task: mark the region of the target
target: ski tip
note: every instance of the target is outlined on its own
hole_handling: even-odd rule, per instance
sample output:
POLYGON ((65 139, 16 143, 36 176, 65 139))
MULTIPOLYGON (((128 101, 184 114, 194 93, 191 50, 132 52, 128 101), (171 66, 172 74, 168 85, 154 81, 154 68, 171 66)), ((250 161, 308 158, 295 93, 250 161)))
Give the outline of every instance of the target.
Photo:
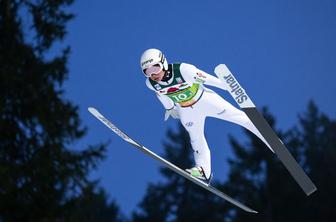
POLYGON ((257 213, 259 212, 255 210, 250 208, 251 207, 245 206, 241 206, 241 210, 242 209, 247 212, 250 213, 258 214, 257 213))
POLYGON ((214 70, 214 71, 217 75, 221 73, 226 73, 230 72, 226 65, 224 64, 220 64, 216 66, 214 70))
POLYGON ((91 111, 95 109, 92 107, 88 107, 88 111, 91 111))
POLYGON ((93 107, 88 107, 88 111, 91 113, 97 113, 97 110, 93 107))

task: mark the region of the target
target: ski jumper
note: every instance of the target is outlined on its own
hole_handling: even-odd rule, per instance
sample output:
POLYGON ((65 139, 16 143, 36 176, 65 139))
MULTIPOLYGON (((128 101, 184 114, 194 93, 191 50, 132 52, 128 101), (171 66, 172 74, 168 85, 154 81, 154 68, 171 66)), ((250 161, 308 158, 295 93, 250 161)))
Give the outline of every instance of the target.
POLYGON ((191 64, 181 63, 179 64, 169 64, 167 72, 171 72, 171 78, 167 81, 156 82, 147 77, 146 83, 147 87, 154 91, 166 110, 177 108, 179 114, 181 123, 188 132, 190 137, 190 141, 194 152, 194 157, 196 165, 202 167, 207 178, 211 176, 211 154, 206 140, 204 134, 204 125, 206 117, 213 117, 235 123, 244 127, 253 133, 258 137, 272 150, 265 140, 243 111, 236 108, 213 91, 203 86, 210 85, 221 89, 226 90, 225 84, 217 78, 200 70, 191 64))

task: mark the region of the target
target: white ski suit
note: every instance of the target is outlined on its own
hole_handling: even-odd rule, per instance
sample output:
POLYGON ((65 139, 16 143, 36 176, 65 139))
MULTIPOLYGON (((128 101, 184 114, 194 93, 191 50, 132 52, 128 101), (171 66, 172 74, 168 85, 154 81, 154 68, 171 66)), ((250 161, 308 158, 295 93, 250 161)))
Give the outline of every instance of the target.
POLYGON ((181 63, 179 64, 169 64, 168 72, 171 72, 171 78, 166 82, 155 82, 147 77, 146 83, 147 87, 154 91, 166 110, 177 109, 182 124, 189 134, 192 147, 194 151, 194 157, 196 165, 202 167, 207 178, 211 176, 211 155, 204 134, 204 125, 206 117, 214 117, 241 125, 256 135, 267 145, 267 143, 256 128, 252 123, 244 112, 236 108, 213 91, 203 86, 208 85, 220 88, 227 91, 225 84, 217 78, 201 70, 190 64, 181 63))

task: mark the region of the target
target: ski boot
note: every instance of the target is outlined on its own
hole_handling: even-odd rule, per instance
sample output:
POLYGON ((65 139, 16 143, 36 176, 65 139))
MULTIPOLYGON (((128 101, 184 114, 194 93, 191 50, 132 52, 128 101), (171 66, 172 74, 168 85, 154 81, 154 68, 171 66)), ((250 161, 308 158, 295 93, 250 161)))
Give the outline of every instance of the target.
POLYGON ((187 172, 194 177, 203 181, 209 184, 210 184, 210 182, 212 178, 212 172, 209 178, 206 177, 204 172, 203 168, 199 166, 196 166, 189 169, 186 169, 186 173, 187 172))

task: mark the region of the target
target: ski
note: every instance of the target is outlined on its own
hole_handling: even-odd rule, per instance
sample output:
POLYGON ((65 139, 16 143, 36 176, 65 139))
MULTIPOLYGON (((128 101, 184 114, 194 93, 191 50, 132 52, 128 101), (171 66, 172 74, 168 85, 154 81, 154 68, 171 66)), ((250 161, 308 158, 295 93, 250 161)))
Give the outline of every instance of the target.
POLYGON ((158 155, 142 145, 131 138, 123 132, 118 128, 102 115, 99 111, 92 107, 88 107, 88 111, 104 124, 115 133, 120 137, 127 142, 131 144, 147 155, 159 161, 164 165, 173 171, 201 187, 218 196, 238 207, 248 212, 253 213, 259 213, 254 210, 235 200, 226 194, 222 192, 208 184, 190 175, 190 174, 163 158, 158 155))
POLYGON ((250 98, 247 94, 245 90, 243 89, 230 71, 225 64, 219 64, 215 69, 215 73, 226 85, 230 94, 240 107, 246 114, 268 143, 272 148, 277 156, 287 169, 305 193, 307 196, 311 194, 317 190, 317 188, 291 154, 262 115, 257 109, 250 98))

